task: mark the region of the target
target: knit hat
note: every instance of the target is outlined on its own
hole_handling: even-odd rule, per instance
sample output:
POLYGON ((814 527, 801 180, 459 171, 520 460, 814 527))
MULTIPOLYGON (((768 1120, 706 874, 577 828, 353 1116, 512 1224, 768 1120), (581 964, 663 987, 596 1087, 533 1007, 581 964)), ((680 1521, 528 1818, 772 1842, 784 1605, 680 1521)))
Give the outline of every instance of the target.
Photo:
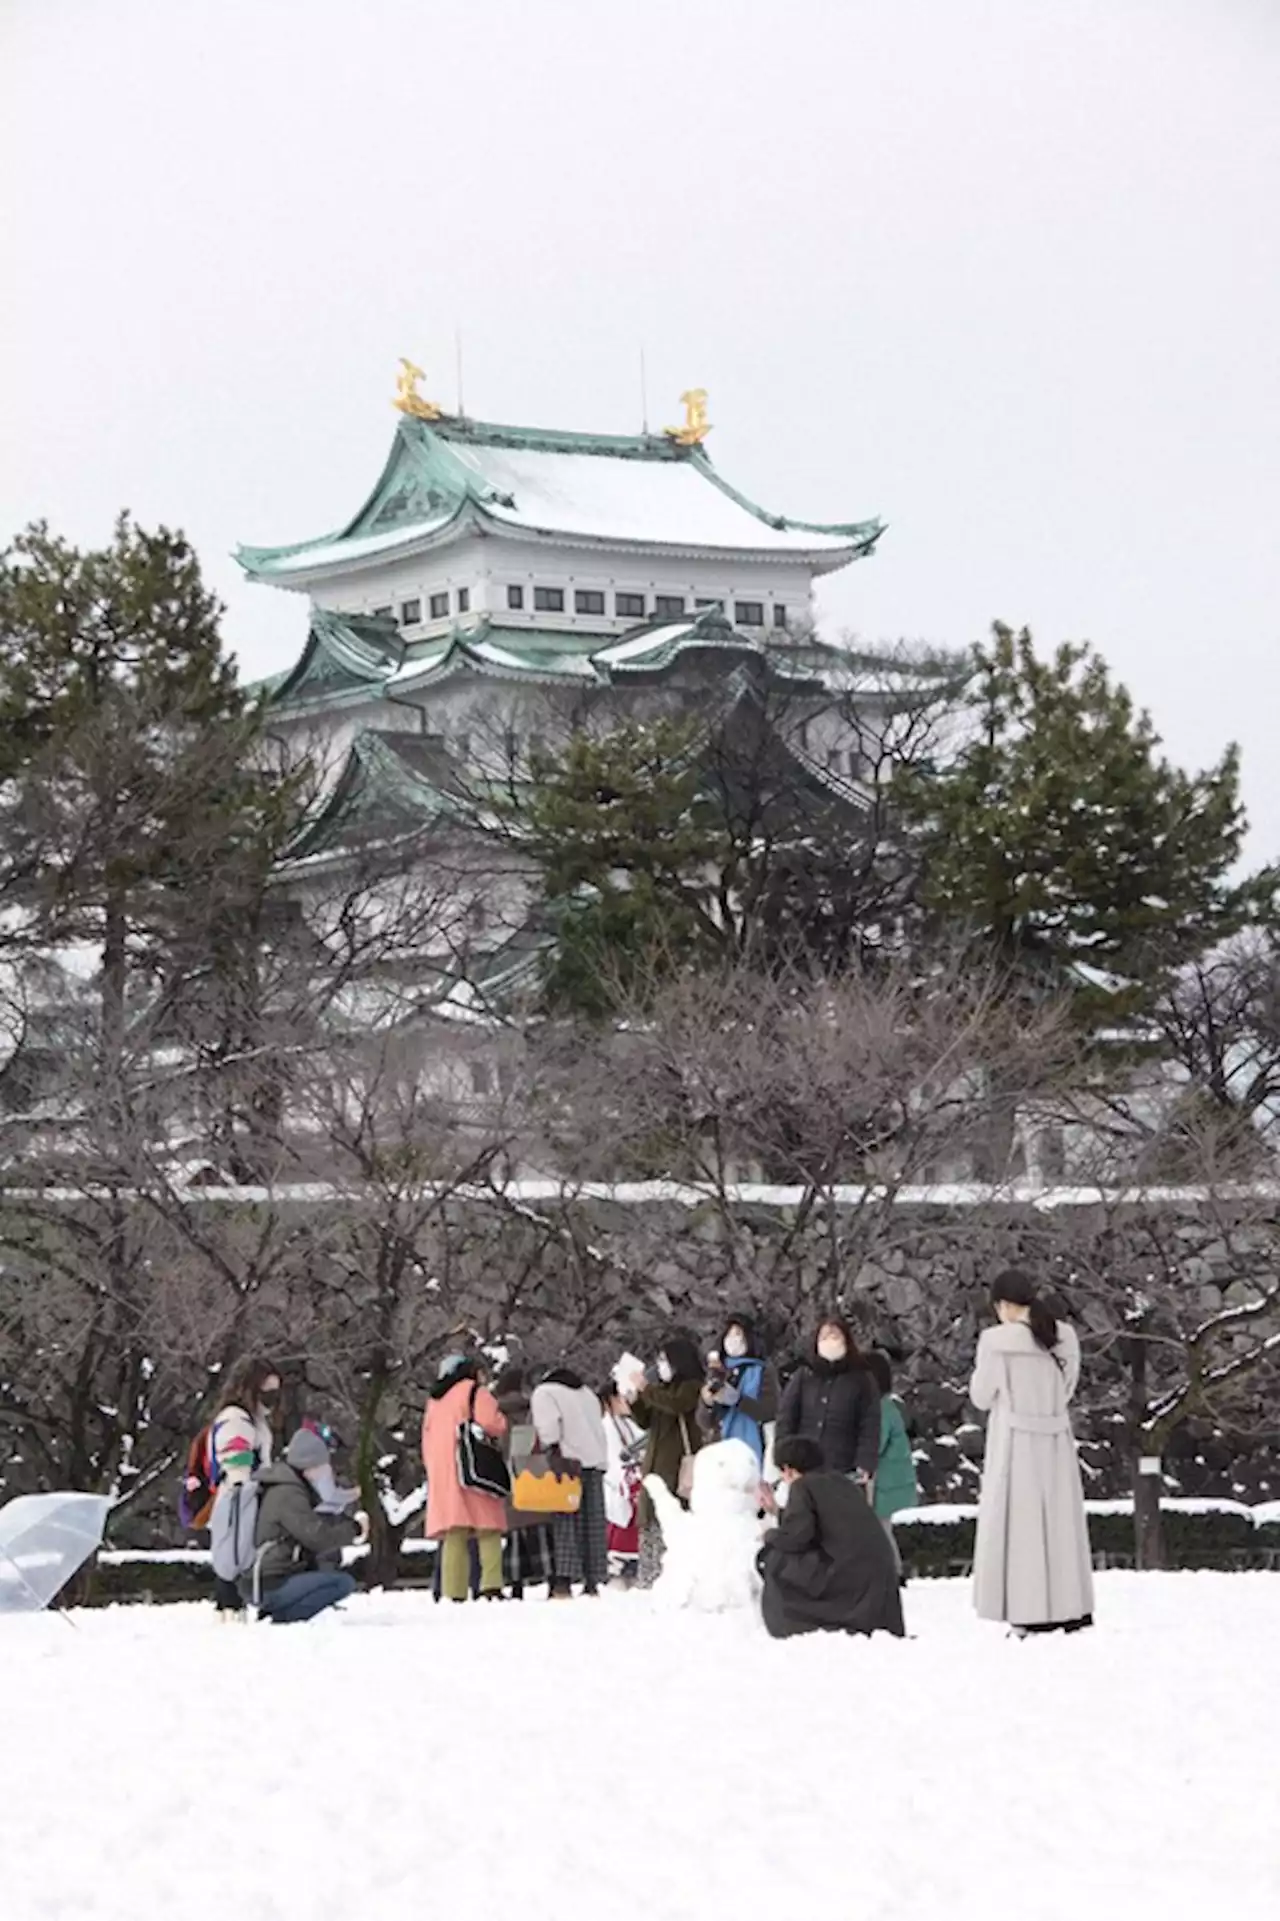
POLYGON ((437 1376, 438 1381, 445 1379, 467 1363, 467 1356, 463 1353, 452 1353, 445 1356, 439 1365, 437 1376))
POLYGON ((312 1429, 304 1427, 298 1430, 291 1439, 285 1453, 285 1462, 297 1472, 303 1473, 326 1465, 330 1459, 329 1449, 319 1434, 312 1429))

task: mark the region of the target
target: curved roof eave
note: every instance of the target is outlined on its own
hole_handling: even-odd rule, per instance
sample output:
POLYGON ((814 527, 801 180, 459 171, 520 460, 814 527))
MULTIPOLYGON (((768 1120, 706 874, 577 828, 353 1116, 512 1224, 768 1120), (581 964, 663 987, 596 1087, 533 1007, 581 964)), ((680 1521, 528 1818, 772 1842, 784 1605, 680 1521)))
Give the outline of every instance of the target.
POLYGON ((442 658, 431 663, 418 674, 403 670, 395 679, 393 697, 398 699, 405 695, 466 674, 472 674, 479 678, 535 684, 589 684, 600 677, 593 671, 591 676, 552 665, 542 667, 527 663, 518 666, 487 660, 463 641, 456 641, 442 658))
MULTIPOLYGON (((799 565, 814 573, 832 572, 871 552, 884 529, 880 523, 869 523, 876 529, 861 542, 851 541, 841 547, 797 548, 782 549, 764 546, 721 545, 594 535, 532 525, 494 516, 482 503, 473 503, 476 520, 484 523, 485 535, 515 542, 532 542, 582 551, 687 557, 722 561, 799 565)), ((838 534, 840 530, 805 529, 838 534)))
POLYGON ((288 589, 306 590, 312 583, 380 566, 443 546, 471 531, 478 514, 475 503, 465 497, 457 503, 450 517, 422 531, 389 530, 385 536, 362 536, 341 546, 342 535, 288 550, 237 550, 234 557, 251 578, 288 589), (318 557, 308 565, 288 566, 284 572, 268 563, 249 565, 244 557, 249 552, 266 553, 287 563, 306 552, 318 557), (360 539, 369 543, 363 552, 357 548, 360 539), (328 547, 335 550, 330 558, 321 558, 328 547))
POLYGON ((885 530, 886 524, 877 518, 851 523, 817 523, 769 512, 725 480, 702 447, 698 446, 690 451, 691 464, 717 489, 754 517, 777 531, 811 532, 829 538, 844 538, 864 551, 875 544, 885 530))

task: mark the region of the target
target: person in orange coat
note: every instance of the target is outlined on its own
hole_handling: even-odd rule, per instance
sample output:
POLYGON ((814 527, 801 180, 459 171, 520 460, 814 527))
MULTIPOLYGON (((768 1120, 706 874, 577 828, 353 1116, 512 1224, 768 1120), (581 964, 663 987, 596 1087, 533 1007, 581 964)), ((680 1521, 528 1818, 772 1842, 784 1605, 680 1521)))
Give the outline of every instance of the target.
POLYGON ((474 1400, 472 1419, 495 1440, 505 1435, 507 1423, 487 1385, 482 1364, 457 1353, 446 1357, 428 1397, 422 1432, 422 1451, 428 1486, 426 1535, 442 1543, 442 1591, 447 1600, 466 1601, 469 1585, 469 1552, 471 1540, 477 1541, 480 1563, 480 1593, 485 1599, 502 1596, 502 1533, 505 1522, 505 1502, 500 1498, 463 1486, 458 1475, 456 1452, 458 1430, 474 1400))

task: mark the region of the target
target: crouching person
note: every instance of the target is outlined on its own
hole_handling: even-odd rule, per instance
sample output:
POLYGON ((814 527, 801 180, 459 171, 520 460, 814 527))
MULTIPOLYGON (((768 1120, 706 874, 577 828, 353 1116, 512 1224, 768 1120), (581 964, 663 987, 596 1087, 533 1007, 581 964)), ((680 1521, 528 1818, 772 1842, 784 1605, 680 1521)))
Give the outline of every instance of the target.
POLYGON ((774 1639, 821 1630, 870 1635, 879 1629, 901 1637, 905 1631, 893 1548, 862 1489, 846 1476, 823 1468, 822 1450, 816 1441, 801 1436, 778 1443, 774 1462, 788 1488, 779 1526, 767 1536, 757 1564, 763 1579, 762 1613, 767 1630, 774 1639))
MULTIPOLYGON (((307 1620, 349 1597, 358 1583, 341 1565, 343 1547, 367 1537, 367 1518, 319 1510, 334 1489, 330 1450, 319 1433, 304 1427, 293 1436, 282 1460, 260 1472, 256 1531, 258 1603, 263 1617, 281 1624, 307 1620)), ((246 1599, 254 1599, 252 1575, 241 1583, 246 1599)))

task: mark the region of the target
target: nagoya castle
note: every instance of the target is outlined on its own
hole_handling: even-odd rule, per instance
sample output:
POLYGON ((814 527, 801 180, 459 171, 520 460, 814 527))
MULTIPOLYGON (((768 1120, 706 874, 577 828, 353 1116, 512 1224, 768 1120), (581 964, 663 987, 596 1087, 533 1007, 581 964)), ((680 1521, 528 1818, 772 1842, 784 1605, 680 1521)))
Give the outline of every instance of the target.
POLYGON ((682 395, 683 421, 658 433, 608 435, 486 423, 444 411, 421 392, 422 371, 404 360, 392 402, 399 415, 386 464, 364 503, 339 531, 291 546, 240 548, 236 557, 250 579, 306 597, 307 635, 295 664, 268 689, 270 729, 320 750, 328 771, 327 801, 295 854, 306 859, 442 819, 461 782, 491 780, 573 728, 661 714, 755 709, 780 689, 787 697, 786 751, 801 783, 856 800, 860 750, 849 702, 866 681, 866 662, 813 636, 814 582, 872 553, 883 530, 877 519, 817 524, 757 505, 720 474, 705 449, 710 426, 704 389, 682 395))

